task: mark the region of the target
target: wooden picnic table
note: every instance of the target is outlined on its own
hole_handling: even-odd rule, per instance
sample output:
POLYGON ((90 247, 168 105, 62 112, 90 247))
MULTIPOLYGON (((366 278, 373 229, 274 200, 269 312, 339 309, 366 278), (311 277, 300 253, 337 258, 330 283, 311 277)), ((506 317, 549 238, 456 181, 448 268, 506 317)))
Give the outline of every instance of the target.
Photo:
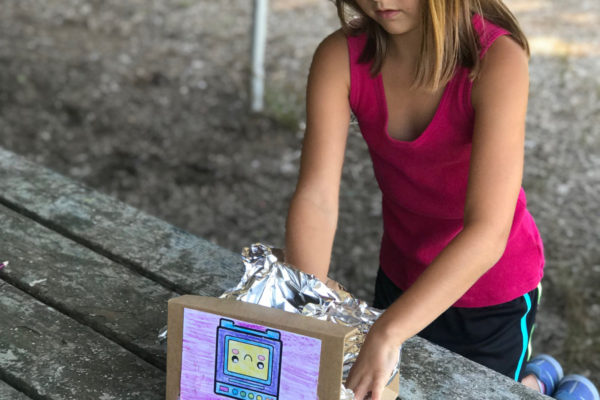
MULTIPOLYGON (((163 399, 165 395, 166 346, 158 344, 157 334, 167 321, 167 300, 183 294, 216 296, 238 283, 244 269, 239 256, 125 204, 0 148, 0 262, 8 259, 9 265, 0 271, 0 400, 127 399, 163 399)), ((403 354, 400 397, 404 399, 435 398, 535 399, 541 397, 506 378, 416 337, 406 343, 403 354)))

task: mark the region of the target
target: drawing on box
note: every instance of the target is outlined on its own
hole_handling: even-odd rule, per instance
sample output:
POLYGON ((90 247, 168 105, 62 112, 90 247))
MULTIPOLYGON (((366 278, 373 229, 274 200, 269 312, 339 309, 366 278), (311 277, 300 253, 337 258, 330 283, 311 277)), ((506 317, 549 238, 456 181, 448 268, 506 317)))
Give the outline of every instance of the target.
POLYGON ((236 325, 230 320, 221 317, 217 332, 214 393, 241 400, 278 400, 282 352, 282 344, 279 331, 268 329, 261 331, 236 325))

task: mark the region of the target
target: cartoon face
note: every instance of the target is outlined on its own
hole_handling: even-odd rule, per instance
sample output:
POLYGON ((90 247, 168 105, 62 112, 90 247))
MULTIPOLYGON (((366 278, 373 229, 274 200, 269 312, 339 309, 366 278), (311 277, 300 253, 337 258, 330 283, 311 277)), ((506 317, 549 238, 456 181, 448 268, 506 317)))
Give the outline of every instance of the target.
POLYGON ((217 329, 217 342, 215 358, 215 383, 214 392, 219 395, 241 400, 278 400, 279 386, 282 358, 282 346, 281 335, 279 331, 267 328, 263 330, 237 325, 234 321, 222 318, 217 329))
POLYGON ((227 369, 231 372, 259 379, 265 381, 269 378, 270 349, 266 347, 256 345, 232 339, 228 341, 227 369))

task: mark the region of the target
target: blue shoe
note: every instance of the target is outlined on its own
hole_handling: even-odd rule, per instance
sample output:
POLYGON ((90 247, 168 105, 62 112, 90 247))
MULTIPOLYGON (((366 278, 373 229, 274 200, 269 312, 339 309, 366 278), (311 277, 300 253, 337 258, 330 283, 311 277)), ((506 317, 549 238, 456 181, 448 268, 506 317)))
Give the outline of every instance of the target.
POLYGON ((541 354, 531 359, 527 364, 524 371, 525 376, 533 373, 537 378, 540 381, 545 385, 545 389, 544 394, 550 395, 553 394, 558 385, 559 381, 563 378, 563 370, 557 360, 550 356, 545 354, 541 354))
POLYGON ((590 380, 581 375, 568 375, 562 379, 559 383, 556 391, 553 395, 554 398, 560 400, 600 400, 600 396, 598 390, 590 380))

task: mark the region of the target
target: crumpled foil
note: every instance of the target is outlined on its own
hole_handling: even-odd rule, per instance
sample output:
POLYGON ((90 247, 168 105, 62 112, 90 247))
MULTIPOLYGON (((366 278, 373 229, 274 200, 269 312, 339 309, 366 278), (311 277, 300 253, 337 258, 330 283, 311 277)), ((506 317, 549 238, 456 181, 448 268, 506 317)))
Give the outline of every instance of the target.
MULTIPOLYGON (((303 272, 279 260, 273 253, 271 248, 263 244, 257 243, 243 249, 242 256, 245 267, 245 273, 238 285, 224 293, 220 298, 228 298, 279 309, 356 328, 356 333, 348 338, 345 345, 343 368, 343 378, 345 382, 350 369, 356 360, 362 344, 370 328, 378 317, 382 314, 381 310, 368 306, 367 303, 354 297, 336 283, 327 285, 312 275, 303 272)), ((354 399, 353 392, 342 385, 340 400, 354 399)), ((399 371, 399 362, 394 370, 390 382, 399 371)))
POLYGON ((166 345, 167 341, 168 331, 168 326, 164 326, 164 327, 160 329, 157 340, 159 344, 164 345, 166 345))

